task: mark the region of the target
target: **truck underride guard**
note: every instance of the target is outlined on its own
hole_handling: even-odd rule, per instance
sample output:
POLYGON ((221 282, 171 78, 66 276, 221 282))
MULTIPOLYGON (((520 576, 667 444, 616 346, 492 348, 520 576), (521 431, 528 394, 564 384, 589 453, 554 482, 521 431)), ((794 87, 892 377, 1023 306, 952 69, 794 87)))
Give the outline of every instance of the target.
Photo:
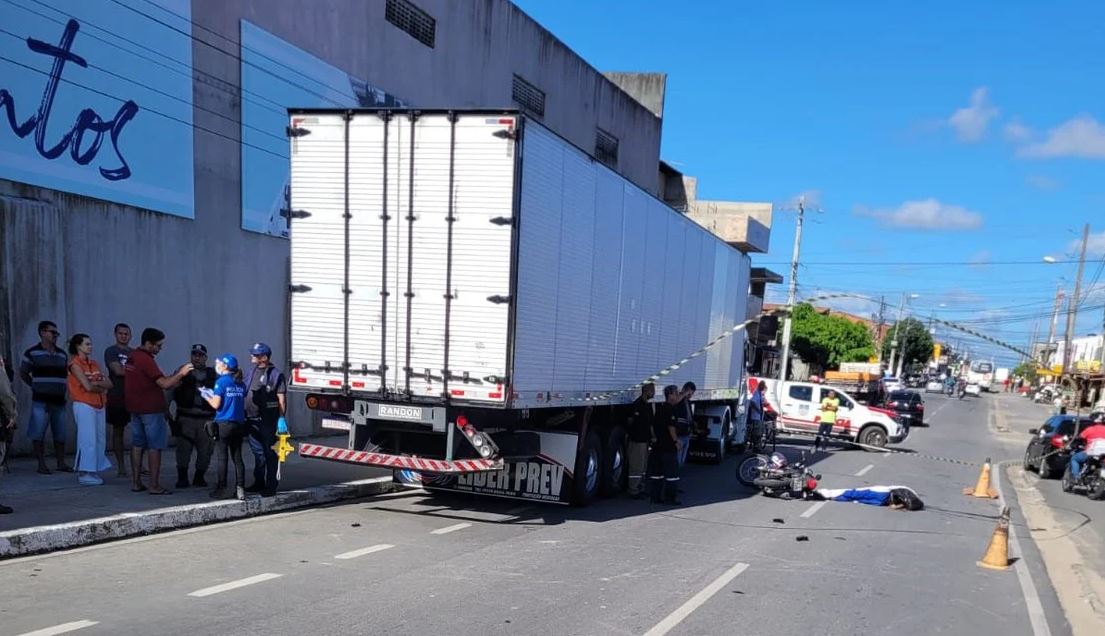
POLYGON ((501 470, 504 464, 503 459, 476 459, 442 460, 390 454, 368 451, 359 451, 306 443, 299 446, 299 454, 304 457, 397 469, 406 469, 438 473, 468 473, 501 470))

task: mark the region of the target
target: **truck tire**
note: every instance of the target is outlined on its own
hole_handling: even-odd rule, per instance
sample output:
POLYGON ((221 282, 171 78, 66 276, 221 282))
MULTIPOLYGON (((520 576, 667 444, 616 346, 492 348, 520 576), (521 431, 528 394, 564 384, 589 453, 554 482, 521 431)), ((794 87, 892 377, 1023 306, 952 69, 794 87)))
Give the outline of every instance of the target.
MULTIPOLYGON (((878 448, 885 448, 888 442, 888 436, 887 431, 881 426, 874 423, 863 428, 860 433, 857 440, 862 445, 878 448)), ((872 452, 877 452, 867 448, 863 449, 872 452)))
POLYGON ((626 430, 620 426, 615 426, 610 432, 606 439, 606 443, 603 448, 600 492, 603 497, 612 497, 623 491, 627 483, 628 477, 628 470, 626 454, 626 430))
POLYGON ((715 458, 712 463, 719 464, 724 460, 729 446, 729 441, 731 426, 730 416, 727 411, 723 417, 721 432, 715 448, 715 458))
POLYGON ((577 506, 585 506, 591 503, 598 496, 600 489, 602 457, 602 444, 597 434, 593 431, 589 431, 581 441, 575 462, 573 477, 573 504, 577 506))

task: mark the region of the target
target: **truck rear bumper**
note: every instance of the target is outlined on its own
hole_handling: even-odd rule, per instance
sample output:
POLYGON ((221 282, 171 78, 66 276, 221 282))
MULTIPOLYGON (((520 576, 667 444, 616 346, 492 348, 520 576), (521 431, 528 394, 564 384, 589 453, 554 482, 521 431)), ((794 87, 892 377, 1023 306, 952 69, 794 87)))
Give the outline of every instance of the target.
POLYGON ((478 459, 442 460, 355 450, 306 443, 299 446, 298 453, 303 457, 348 463, 398 469, 404 469, 447 474, 472 473, 501 470, 504 463, 502 459, 478 459))

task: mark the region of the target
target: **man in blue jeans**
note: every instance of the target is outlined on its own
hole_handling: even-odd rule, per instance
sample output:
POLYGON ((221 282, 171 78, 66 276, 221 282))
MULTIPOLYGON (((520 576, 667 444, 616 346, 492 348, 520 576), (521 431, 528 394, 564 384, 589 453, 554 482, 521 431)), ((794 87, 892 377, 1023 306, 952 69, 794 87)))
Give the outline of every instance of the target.
POLYGON ((276 442, 278 423, 286 410, 286 378, 271 362, 271 349, 266 343, 255 343, 250 351, 253 366, 246 376, 245 414, 249 445, 254 458, 253 482, 245 491, 270 496, 275 494, 278 485, 277 478, 278 459, 272 447, 276 442))
POLYGON ((694 382, 686 382, 679 393, 681 400, 675 407, 676 428, 680 445, 678 452, 678 467, 684 466, 687 460, 691 434, 693 427, 693 409, 691 401, 696 391, 696 386, 694 382))
POLYGON ((1091 425, 1079 432, 1077 438, 1086 440, 1087 444, 1084 449, 1072 454, 1069 461, 1069 471, 1076 481, 1081 475, 1084 462, 1091 456, 1100 456, 1105 454, 1105 416, 1099 414, 1091 425))
POLYGON ((46 464, 44 445, 47 425, 52 434, 57 471, 73 472, 65 461, 67 377, 68 355, 56 346, 60 333, 54 322, 43 321, 38 324, 40 343, 26 350, 20 366, 20 376, 32 391, 32 404, 26 435, 31 439, 35 456, 38 462, 38 473, 52 474, 46 464))

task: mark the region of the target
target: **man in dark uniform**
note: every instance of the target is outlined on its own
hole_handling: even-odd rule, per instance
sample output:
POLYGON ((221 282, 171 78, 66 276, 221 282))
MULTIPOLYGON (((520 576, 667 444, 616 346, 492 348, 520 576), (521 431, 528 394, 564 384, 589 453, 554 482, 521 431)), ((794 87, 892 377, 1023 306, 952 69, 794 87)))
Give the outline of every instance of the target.
POLYGON ((250 448, 254 456, 254 483, 245 491, 260 493, 264 496, 270 496, 276 493, 278 458, 272 447, 276 442, 278 420, 286 413, 286 381, 284 375, 270 362, 271 348, 263 343, 256 343, 250 350, 253 367, 247 375, 246 382, 247 395, 245 401, 246 424, 250 448))
POLYGON ((679 482, 678 452, 680 444, 677 431, 675 408, 682 398, 679 387, 675 385, 669 385, 664 388, 665 402, 658 406, 653 425, 654 442, 649 456, 648 467, 650 498, 653 503, 665 503, 676 505, 682 503, 676 498, 679 482))
POLYGON ((201 344, 193 344, 191 350, 191 362, 194 367, 173 392, 173 401, 176 405, 176 415, 172 430, 177 439, 176 455, 178 478, 175 488, 185 488, 189 486, 188 469, 194 447, 196 454, 195 473, 191 484, 198 487, 206 487, 205 475, 214 449, 214 442, 206 431, 207 422, 213 419, 215 412, 200 394, 200 388, 213 389, 218 376, 214 368, 207 366, 208 355, 206 347, 201 344))
POLYGON ((644 494, 644 480, 647 466, 649 445, 652 440, 652 429, 658 405, 652 403, 655 393, 655 385, 650 382, 641 386, 641 394, 630 406, 630 414, 628 421, 627 463, 628 467, 628 495, 634 498, 642 498, 644 494))

